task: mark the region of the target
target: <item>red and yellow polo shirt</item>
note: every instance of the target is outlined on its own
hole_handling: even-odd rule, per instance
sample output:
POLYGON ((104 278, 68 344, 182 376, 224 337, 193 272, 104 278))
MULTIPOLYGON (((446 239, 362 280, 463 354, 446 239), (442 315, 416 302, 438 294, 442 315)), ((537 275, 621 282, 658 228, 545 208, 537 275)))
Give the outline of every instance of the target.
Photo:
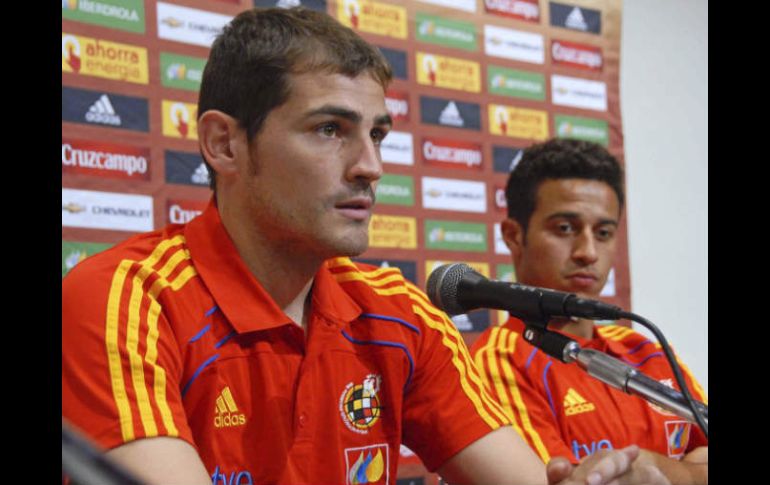
MULTIPOLYGON (((472 354, 484 380, 510 417, 516 430, 546 464, 553 456, 567 456, 575 463, 599 449, 621 448, 631 444, 677 459, 698 446, 707 445, 706 438, 697 426, 638 397, 626 394, 592 377, 575 364, 566 364, 549 356, 525 341, 522 335, 525 327, 522 321, 511 317, 504 325, 490 328, 473 344, 472 354)), ((592 339, 588 340, 570 335, 581 347, 600 350, 633 366, 645 374, 679 390, 661 347, 626 326, 595 326, 592 339)), ((686 367, 679 361, 685 378, 694 398, 706 402, 705 393, 686 367)))
POLYGON ((186 440, 196 448, 214 483, 395 483, 400 443, 407 445, 433 470, 476 439, 509 422, 505 413, 487 392, 458 331, 396 268, 379 269, 340 258, 327 261, 315 276, 307 333, 290 321, 247 269, 229 238, 214 203, 190 223, 136 236, 77 265, 63 281, 62 415, 107 449, 141 438, 168 436, 186 440))

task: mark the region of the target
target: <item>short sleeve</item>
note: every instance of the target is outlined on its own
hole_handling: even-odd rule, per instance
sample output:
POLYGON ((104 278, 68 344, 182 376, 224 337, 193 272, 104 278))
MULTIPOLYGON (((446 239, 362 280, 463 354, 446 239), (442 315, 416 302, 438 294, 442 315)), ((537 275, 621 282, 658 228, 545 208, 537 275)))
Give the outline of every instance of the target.
POLYGON ((537 454, 544 463, 548 463, 552 457, 561 456, 569 458, 573 463, 577 463, 571 451, 562 438, 558 423, 547 400, 525 374, 521 372, 515 358, 517 345, 523 343, 519 334, 503 327, 492 327, 477 340, 472 348, 475 362, 491 392, 499 402, 511 420, 514 428, 518 433, 537 454))
POLYGON ((182 364, 176 339, 157 297, 161 285, 154 284, 158 279, 151 268, 129 259, 112 264, 97 255, 75 267, 62 283, 62 416, 103 448, 109 449, 137 439, 161 436, 178 437, 195 446, 182 405, 179 383, 182 364))
POLYGON ((420 348, 417 353, 415 373, 405 396, 403 423, 403 442, 423 460, 429 470, 434 471, 450 458, 473 442, 499 427, 508 425, 509 421, 502 409, 485 388, 462 337, 447 316, 431 305, 423 293, 411 284, 407 284, 415 315, 422 326, 420 348))

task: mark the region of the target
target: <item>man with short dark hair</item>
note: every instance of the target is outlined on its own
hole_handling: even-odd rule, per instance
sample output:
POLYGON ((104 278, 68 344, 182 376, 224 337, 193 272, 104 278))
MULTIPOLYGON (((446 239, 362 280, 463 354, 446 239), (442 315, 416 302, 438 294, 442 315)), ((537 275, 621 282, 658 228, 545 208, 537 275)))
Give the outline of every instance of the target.
MULTIPOLYGON (((634 466, 655 463, 674 484, 707 483, 707 440, 699 428, 637 397, 625 394, 591 377, 575 364, 564 364, 532 346, 521 337, 525 326, 521 320, 512 317, 501 326, 489 328, 474 344, 472 352, 479 371, 508 414, 517 430, 545 463, 554 455, 568 456, 576 463, 600 449, 610 449, 636 444, 643 449, 634 466)), ((616 250, 618 227, 624 202, 623 171, 617 160, 604 147, 590 142, 566 139, 554 139, 528 148, 509 177, 506 189, 508 217, 501 225, 503 237, 511 251, 517 281, 526 285, 549 288, 593 299, 598 297, 607 280, 616 250)), ((592 320, 575 318, 550 321, 549 329, 559 331, 577 341, 581 347, 603 351, 636 367, 643 373, 677 387, 668 363, 658 345, 627 327, 612 325, 597 326, 592 320)), ((683 366, 687 382, 697 399, 705 401, 703 390, 683 366)))
POLYGON ((460 336, 449 319, 395 269, 355 264, 348 257, 365 251, 376 183, 383 172, 379 146, 391 127, 383 96, 392 73, 381 53, 325 14, 303 9, 253 9, 236 16, 213 44, 201 85, 198 119, 199 148, 211 172, 214 195, 207 209, 191 222, 136 236, 79 264, 63 281, 63 416, 108 450, 109 456, 151 484, 341 483, 395 483, 400 443, 413 449, 429 467, 455 483, 567 484, 607 482, 618 475, 625 484, 642 478, 665 484, 656 469, 628 470, 639 451, 634 448, 593 457, 574 469, 563 459, 544 466, 510 427, 507 416, 486 390, 460 336))

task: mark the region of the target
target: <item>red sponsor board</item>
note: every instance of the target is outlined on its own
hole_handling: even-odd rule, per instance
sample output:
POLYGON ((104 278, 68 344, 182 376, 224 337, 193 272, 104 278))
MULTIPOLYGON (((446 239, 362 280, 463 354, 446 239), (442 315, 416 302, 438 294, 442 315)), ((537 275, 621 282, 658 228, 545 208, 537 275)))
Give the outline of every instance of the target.
POLYGON ((601 48, 594 46, 554 39, 551 42, 551 54, 553 63, 557 65, 561 65, 597 71, 601 71, 603 66, 603 58, 601 48))
POLYGON ((62 139, 62 172, 64 173, 123 179, 150 180, 150 150, 146 148, 110 143, 69 139, 62 139))
POLYGON ((487 12, 518 19, 538 23, 540 18, 540 12, 538 0, 485 0, 484 3, 487 12))
POLYGON ((167 208, 168 222, 175 224, 185 224, 204 211, 209 201, 195 200, 173 200, 169 199, 167 202, 167 208))
POLYGON ((400 120, 409 121, 409 98, 408 93, 389 90, 386 93, 385 101, 387 110, 394 122, 400 120))
POLYGON ((507 211, 507 203, 505 191, 504 187, 495 184, 494 189, 494 205, 497 210, 502 212, 507 211))
POLYGON ((483 161, 482 148, 481 144, 471 142, 436 138, 423 138, 422 149, 422 159, 425 164, 436 167, 461 169, 481 171, 483 168, 483 161))

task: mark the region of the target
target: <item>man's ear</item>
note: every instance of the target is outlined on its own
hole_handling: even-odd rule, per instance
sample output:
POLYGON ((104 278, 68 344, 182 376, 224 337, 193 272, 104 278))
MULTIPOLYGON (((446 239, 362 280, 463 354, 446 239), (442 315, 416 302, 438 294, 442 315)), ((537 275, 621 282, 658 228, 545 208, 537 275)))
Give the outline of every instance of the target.
POLYGON ((511 252, 514 265, 519 261, 522 255, 525 239, 524 229, 519 222, 511 218, 506 218, 501 224, 501 228, 502 236, 506 245, 511 252))
POLYGON ((202 114, 198 121, 198 138, 201 151, 206 160, 216 173, 218 178, 236 174, 238 170, 237 160, 238 156, 238 150, 242 148, 238 142, 240 138, 245 138, 245 133, 239 128, 237 120, 224 112, 216 110, 208 110, 202 114))

